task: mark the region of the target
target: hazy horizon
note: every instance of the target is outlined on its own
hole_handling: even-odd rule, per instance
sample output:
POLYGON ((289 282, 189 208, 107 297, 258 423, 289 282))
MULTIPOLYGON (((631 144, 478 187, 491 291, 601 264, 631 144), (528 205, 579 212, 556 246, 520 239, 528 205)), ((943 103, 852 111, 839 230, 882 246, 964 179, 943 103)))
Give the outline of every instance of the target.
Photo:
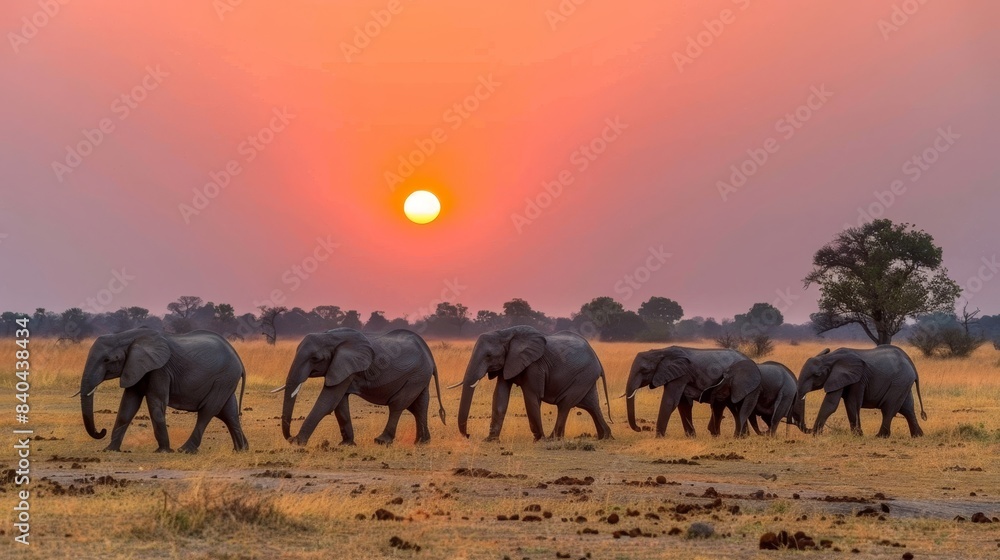
POLYGON ((904 2, 823 2, 777 6, 743 0, 665 3, 643 0, 621 7, 592 1, 559 15, 560 2, 515 1, 500 5, 374 1, 332 5, 297 0, 276 5, 213 3, 162 5, 107 0, 68 4, 44 18, 35 2, 4 5, 0 16, 7 43, 0 51, 0 68, 9 86, 0 91, 3 116, 0 213, 0 310, 32 312, 37 306, 60 312, 116 287, 107 311, 137 304, 161 315, 177 296, 193 295, 249 313, 261 302, 311 309, 318 304, 411 317, 440 299, 493 311, 517 296, 551 317, 568 316, 593 297, 612 296, 632 311, 653 295, 676 299, 690 316, 729 318, 759 301, 775 304, 790 323, 804 323, 816 308, 819 288, 802 289, 815 251, 867 215, 911 223, 935 236, 951 276, 966 290, 963 299, 987 314, 1000 313, 1000 282, 996 282, 1000 199, 996 156, 1000 86, 1000 5, 973 0, 922 4, 910 15, 898 10, 904 2), (442 215, 427 226, 408 222, 401 211, 406 194, 424 188, 441 197, 442 215))

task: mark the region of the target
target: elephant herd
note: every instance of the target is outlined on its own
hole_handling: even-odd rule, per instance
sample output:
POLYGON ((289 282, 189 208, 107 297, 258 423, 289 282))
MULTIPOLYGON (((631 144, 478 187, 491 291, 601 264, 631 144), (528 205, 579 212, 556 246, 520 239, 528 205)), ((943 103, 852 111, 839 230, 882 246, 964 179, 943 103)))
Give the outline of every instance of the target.
MULTIPOLYGON (((892 417, 902 413, 914 438, 922 435, 915 413, 911 385, 920 393, 916 369, 904 350, 886 344, 869 350, 828 349, 806 361, 798 377, 777 361, 758 364, 732 349, 699 349, 675 346, 638 353, 631 366, 625 392, 629 426, 640 432, 635 412, 635 394, 644 387, 663 389, 654 433, 661 438, 676 408, 687 436, 696 435, 691 413, 694 401, 711 405, 710 433, 718 436, 725 409, 736 419, 736 437, 748 434, 748 424, 758 433, 774 434, 782 420, 817 435, 843 400, 852 431, 861 435, 860 408, 877 408, 883 413, 879 437, 889 437, 892 417), (806 427, 804 415, 805 394, 821 389, 826 392, 812 429, 806 427)), ((247 374, 240 358, 229 342, 215 332, 201 331, 174 335, 141 328, 97 338, 88 354, 80 387, 81 407, 85 429, 95 439, 105 438, 106 430, 97 431, 94 420, 94 392, 103 380, 118 378, 124 391, 107 451, 119 451, 127 429, 145 398, 159 452, 171 452, 166 422, 166 407, 197 413, 195 429, 178 451, 196 453, 209 420, 218 417, 227 427, 237 451, 249 449, 239 418, 247 374), (239 400, 234 393, 242 379, 239 400)), ((349 405, 350 394, 388 408, 388 420, 376 443, 392 444, 401 414, 408 410, 416 420, 416 443, 429 443, 430 382, 433 377, 441 421, 446 421, 434 358, 425 341, 416 333, 401 329, 378 335, 340 328, 304 336, 290 365, 285 385, 274 390, 285 392, 280 423, 284 438, 294 444, 305 445, 321 420, 332 413, 338 421, 343 445, 353 445, 354 435, 349 405), (323 377, 323 388, 296 435, 292 435, 291 426, 296 398, 304 383, 311 377, 323 377)), ((550 437, 563 438, 569 411, 578 407, 592 416, 598 440, 613 437, 601 409, 597 381, 601 379, 610 416, 606 378, 602 363, 586 339, 569 331, 545 334, 531 327, 517 326, 481 334, 474 347, 463 380, 450 388, 462 387, 458 418, 459 432, 469 438, 467 423, 476 387, 484 377, 495 380, 488 441, 500 436, 513 385, 521 387, 529 426, 536 441, 544 437, 540 403, 555 404, 558 412, 550 437)))

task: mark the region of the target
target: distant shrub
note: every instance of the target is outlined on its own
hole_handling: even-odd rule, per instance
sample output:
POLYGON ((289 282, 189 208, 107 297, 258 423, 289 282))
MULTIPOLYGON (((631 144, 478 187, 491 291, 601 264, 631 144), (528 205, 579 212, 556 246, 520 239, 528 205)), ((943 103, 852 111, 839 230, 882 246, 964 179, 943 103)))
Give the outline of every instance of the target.
MULTIPOLYGON (((908 340, 913 345, 926 357, 955 358, 967 358, 977 349, 986 343, 986 339, 978 335, 969 333, 957 326, 937 329, 918 327, 908 340)), ((998 343, 994 342, 995 348, 998 343)))
POLYGON ((739 346, 740 350, 749 357, 756 359, 764 357, 772 353, 774 349, 774 344, 769 335, 761 333, 753 336, 748 339, 741 340, 739 346))
POLYGON ((1000 338, 996 339, 995 338, 992 342, 994 349, 999 350, 1000 350, 1000 338))
POLYGON ((986 340, 978 335, 970 334, 959 328, 954 328, 943 331, 942 338, 942 343, 945 349, 944 357, 951 358, 964 358, 970 356, 976 349, 985 344, 986 340))
POLYGON ((740 338, 730 332, 727 331, 722 333, 714 339, 715 343, 721 348, 730 349, 737 349, 740 344, 740 338))
POLYGON ((921 352, 924 357, 933 357, 941 344, 941 337, 939 331, 922 326, 918 326, 907 340, 921 352))

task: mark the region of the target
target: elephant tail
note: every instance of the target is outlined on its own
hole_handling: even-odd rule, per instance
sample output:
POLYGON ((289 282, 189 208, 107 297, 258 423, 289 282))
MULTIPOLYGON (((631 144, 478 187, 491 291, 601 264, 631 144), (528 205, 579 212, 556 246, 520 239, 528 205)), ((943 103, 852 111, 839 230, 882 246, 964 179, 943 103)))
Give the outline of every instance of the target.
POLYGON ((435 363, 432 374, 435 383, 435 387, 439 404, 439 415, 441 419, 443 424, 446 425, 446 413, 442 401, 437 368, 435 363))
POLYGON ((614 423, 613 419, 611 415, 610 402, 609 394, 607 385, 605 373, 602 366, 601 377, 604 388, 605 394, 608 413, 608 419, 609 423, 614 423))
POLYGON ((245 367, 242 367, 242 372, 241 379, 242 379, 240 395, 238 405, 238 415, 241 417, 243 408, 242 403, 244 395, 246 383, 246 372, 245 367))
POLYGON ((919 379, 918 375, 915 379, 915 384, 921 411, 921 418, 926 421, 927 420, 927 416, 924 410, 920 388, 919 383, 919 379))

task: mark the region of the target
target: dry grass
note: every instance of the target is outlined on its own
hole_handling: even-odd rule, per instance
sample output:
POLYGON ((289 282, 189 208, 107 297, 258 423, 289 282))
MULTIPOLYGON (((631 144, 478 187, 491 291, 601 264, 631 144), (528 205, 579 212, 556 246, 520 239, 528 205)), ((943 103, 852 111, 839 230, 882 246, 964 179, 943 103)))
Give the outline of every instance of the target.
MULTIPOLYGON (((718 439, 707 436, 708 409, 695 407, 696 439, 683 438, 676 416, 663 440, 627 429, 622 392, 633 355, 653 344, 594 344, 609 376, 615 441, 532 442, 518 392, 513 396, 501 443, 485 444, 491 389, 487 383, 478 391, 470 424, 471 440, 460 437, 454 424, 459 392, 444 392, 449 426, 431 418, 432 444, 416 448, 412 418, 404 414, 395 445, 385 448, 371 442, 385 424, 385 409, 352 402, 358 447, 341 449, 335 419, 324 420, 306 449, 291 448, 281 437, 278 419, 281 395, 266 392, 282 383, 297 342, 236 344, 249 372, 243 420, 252 451, 237 455, 221 422, 211 423, 198 456, 157 455, 150 422, 139 416, 126 436, 122 455, 98 452, 107 442, 91 440, 82 428, 76 391, 89 344, 68 346, 35 339, 32 343, 32 426, 41 437, 33 445, 33 546, 11 545, 10 524, 0 546, 1 557, 326 558, 334 547, 342 558, 555 558, 557 553, 598 558, 770 558, 777 554, 757 551, 757 540, 766 530, 801 530, 846 551, 857 548, 863 557, 899 558, 904 551, 880 542, 900 543, 918 557, 990 558, 1000 553, 1000 524, 955 523, 953 515, 1000 514, 1000 369, 996 350, 982 347, 970 360, 930 360, 913 353, 929 419, 922 423, 927 437, 910 440, 903 420, 897 417, 891 439, 873 439, 879 420, 876 411, 864 412, 865 438, 850 436, 842 410, 832 417, 827 433, 817 438, 791 431, 776 438, 731 439, 731 418, 718 439), (831 504, 809 498, 831 495, 871 499, 882 492, 891 510, 884 521, 853 514, 867 504, 831 504), (696 510, 675 518, 677 504, 711 504, 701 496, 709 485, 724 494, 722 510, 696 510), (667 534, 672 527, 684 530, 695 520, 713 524, 717 537, 699 541, 667 534), (742 461, 697 460, 698 465, 653 463, 708 454, 738 454, 742 461), (454 468, 483 468, 510 478, 474 478, 453 475, 454 468), (612 531, 637 527, 657 538, 612 538, 612 531), (587 487, 551 484, 561 476, 596 479, 587 487), (420 546, 421 552, 390 546, 392 536, 420 546), (681 485, 631 486, 659 476, 681 485), (496 520, 513 514, 540 516, 539 522, 496 520), (99 484, 88 478, 104 475, 132 483, 99 484), (404 520, 372 520, 380 508, 404 520), (600 520, 614 512, 622 518, 616 526, 600 520), (757 489, 778 498, 751 499, 757 489)), ((464 341, 431 342, 444 387, 461 379, 472 344, 464 341)), ((772 357, 796 370, 823 346, 779 344, 772 357)), ((0 388, 13 394, 13 344, 0 344, 0 388)), ((171 438, 176 446, 190 434, 194 414, 169 414, 171 438)), ((112 381, 96 392, 96 410, 116 411, 121 389, 112 381)), ((639 417, 654 420, 660 392, 643 391, 637 396, 639 417)), ((566 431, 572 437, 595 431, 587 415, 571 415, 566 431)), ((317 381, 304 386, 298 413, 305 414, 320 386, 317 381)), ((111 428, 113 413, 97 414, 98 427, 111 428)), ((811 418, 821 397, 814 392, 806 403, 811 418)), ((555 411, 546 406, 544 424, 551 430, 555 411)), ((11 411, 0 420, 6 430, 14 425, 11 411)), ((10 503, 10 484, 2 496, 10 503)))

